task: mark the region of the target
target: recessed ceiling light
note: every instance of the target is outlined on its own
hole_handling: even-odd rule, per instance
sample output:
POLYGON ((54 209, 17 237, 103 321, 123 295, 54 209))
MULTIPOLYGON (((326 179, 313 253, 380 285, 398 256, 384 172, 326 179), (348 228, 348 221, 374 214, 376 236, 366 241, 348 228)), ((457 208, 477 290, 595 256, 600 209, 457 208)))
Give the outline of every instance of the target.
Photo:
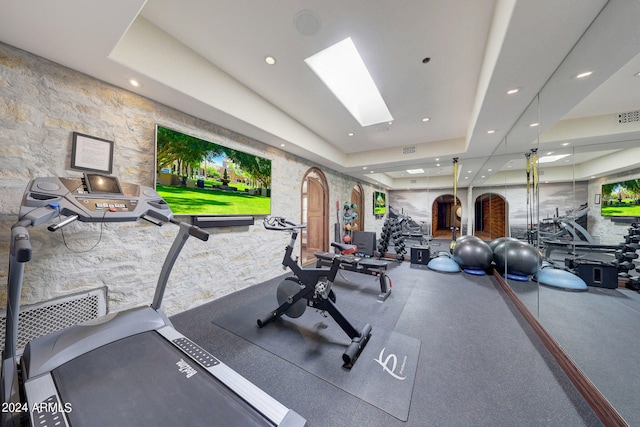
POLYGON ((270 56, 266 56, 265 59, 266 64, 271 65, 275 65, 276 63, 276 59, 274 57, 270 56))
POLYGON ((529 127, 535 127, 539 126, 539 123, 533 123, 529 124, 529 127))
POLYGON ((582 78, 587 77, 593 74, 593 71, 586 71, 588 72, 584 72, 577 75, 574 77, 579 79, 582 78))
POLYGON ((424 173, 424 170, 421 168, 417 169, 412 169, 406 170, 407 173, 412 174, 417 174, 424 173))
POLYGON ((490 168, 489 167, 488 172, 491 172, 493 170, 490 168))
POLYGON ((354 136, 355 134, 353 132, 349 132, 347 135, 350 137, 354 136))
POLYGON ((487 133, 488 134, 492 134, 496 132, 495 130, 491 129, 492 130, 488 130, 487 133))
POLYGON ((281 143, 280 146, 283 147, 286 145, 283 143, 281 143))
POLYGON ((421 119, 423 121, 421 122, 426 122, 430 121, 430 117, 425 117, 421 119))
POLYGON ((636 77, 640 77, 640 72, 638 72, 633 75, 636 77))
POLYGON ((547 155, 551 155, 555 152, 552 151, 550 151, 545 154, 547 155))
POLYGON ((440 167, 440 163, 437 163, 436 166, 439 167, 440 167))
POLYGON ((134 79, 130 79, 128 80, 131 85, 135 87, 142 87, 142 85, 138 80, 134 79))
POLYGON ((363 170, 366 170, 368 168, 365 166, 364 165, 363 170))
POLYGON ((517 88, 513 88, 515 89, 511 89, 507 91, 507 94, 510 95, 515 94, 519 92, 519 89, 517 88))
POLYGON ((567 146, 571 144, 569 142, 565 142, 561 144, 563 145, 561 146, 567 146))
POLYGON ((394 120, 364 62, 351 38, 347 38, 305 59, 305 63, 309 66, 359 123, 362 127, 394 120))

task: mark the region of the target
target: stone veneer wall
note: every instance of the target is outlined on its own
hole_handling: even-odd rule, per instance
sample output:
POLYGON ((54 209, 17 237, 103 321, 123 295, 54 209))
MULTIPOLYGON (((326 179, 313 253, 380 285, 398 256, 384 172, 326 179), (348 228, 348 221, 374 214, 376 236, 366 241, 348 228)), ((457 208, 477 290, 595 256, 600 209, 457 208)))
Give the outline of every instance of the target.
MULTIPOLYGON (((154 184, 155 125, 159 124, 205 139, 272 159, 272 214, 300 220, 300 185, 305 172, 316 164, 168 107, 0 42, 0 280, 6 284, 10 228, 15 221, 22 196, 29 179, 41 176, 80 176, 81 172, 69 170, 73 131, 115 141, 113 174, 122 180, 149 186, 154 184)), ((178 229, 171 225, 159 227, 140 221, 136 223, 104 224, 75 223, 56 233, 48 232, 44 226, 30 229, 34 256, 26 266, 22 304, 28 305, 58 297, 107 286, 109 311, 150 304, 163 260, 178 229)), ((261 224, 262 217, 256 217, 256 225, 248 227, 229 227, 210 229, 212 235, 207 243, 190 238, 174 268, 164 300, 164 310, 171 315, 282 274, 281 260, 288 234, 266 231, 261 224)), ((349 200, 355 179, 322 167, 330 186, 330 208, 338 201, 349 200)), ((366 230, 379 232, 384 221, 374 219, 372 206, 368 205, 363 210, 366 230)), ((373 186, 362 183, 366 203, 372 203, 373 186)), ((6 286, 0 288, 0 312, 6 304, 6 286)))

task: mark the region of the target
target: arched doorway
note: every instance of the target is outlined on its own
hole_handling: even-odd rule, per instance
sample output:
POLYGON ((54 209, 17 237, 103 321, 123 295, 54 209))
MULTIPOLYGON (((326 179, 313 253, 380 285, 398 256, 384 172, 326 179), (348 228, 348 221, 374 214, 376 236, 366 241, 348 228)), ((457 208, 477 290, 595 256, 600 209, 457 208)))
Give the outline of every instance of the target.
MULTIPOLYGON (((432 206, 432 230, 433 238, 451 238, 451 227, 455 225, 459 230, 461 226, 461 204, 460 199, 456 197, 456 202, 454 205, 454 196, 451 194, 446 194, 435 199, 432 206)), ((457 235, 460 236, 460 230, 457 235)))
POLYGON ((327 181, 322 171, 315 167, 310 169, 306 172, 301 185, 301 198, 302 202, 301 211, 301 222, 306 225, 301 234, 301 263, 307 263, 315 260, 314 253, 328 250, 328 206, 329 194, 327 181))
POLYGON ((477 197, 475 203, 475 227, 474 234, 481 239, 489 241, 497 238, 506 236, 506 220, 507 216, 506 201, 501 195, 493 193, 486 193, 477 197))
POLYGON ((357 219, 354 221, 357 226, 356 230, 360 231, 364 231, 364 195, 363 189, 360 183, 356 183, 351 191, 351 204, 357 205, 357 219))

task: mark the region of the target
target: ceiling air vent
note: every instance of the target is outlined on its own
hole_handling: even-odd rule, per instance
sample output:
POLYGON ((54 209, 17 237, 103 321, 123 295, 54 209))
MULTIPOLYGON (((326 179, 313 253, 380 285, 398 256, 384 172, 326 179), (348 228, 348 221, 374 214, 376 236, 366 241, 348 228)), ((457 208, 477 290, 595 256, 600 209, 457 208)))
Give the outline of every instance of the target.
POLYGON ((618 114, 618 123, 620 124, 627 123, 636 122, 640 121, 640 110, 636 110, 638 111, 633 111, 629 112, 621 113, 618 114))
POLYGON ((414 146, 409 146, 407 147, 403 147, 403 154, 414 154, 416 151, 416 147, 414 146))

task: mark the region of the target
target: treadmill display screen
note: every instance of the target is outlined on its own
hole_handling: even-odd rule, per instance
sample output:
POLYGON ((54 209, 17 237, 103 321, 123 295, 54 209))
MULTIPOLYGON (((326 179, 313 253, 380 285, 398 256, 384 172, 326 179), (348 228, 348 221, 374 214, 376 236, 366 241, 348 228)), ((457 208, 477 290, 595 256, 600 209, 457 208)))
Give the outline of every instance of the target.
POLYGON ((110 176, 98 174, 85 174, 85 182, 87 189, 89 193, 101 193, 118 194, 122 194, 122 190, 119 182, 117 177, 110 176))

